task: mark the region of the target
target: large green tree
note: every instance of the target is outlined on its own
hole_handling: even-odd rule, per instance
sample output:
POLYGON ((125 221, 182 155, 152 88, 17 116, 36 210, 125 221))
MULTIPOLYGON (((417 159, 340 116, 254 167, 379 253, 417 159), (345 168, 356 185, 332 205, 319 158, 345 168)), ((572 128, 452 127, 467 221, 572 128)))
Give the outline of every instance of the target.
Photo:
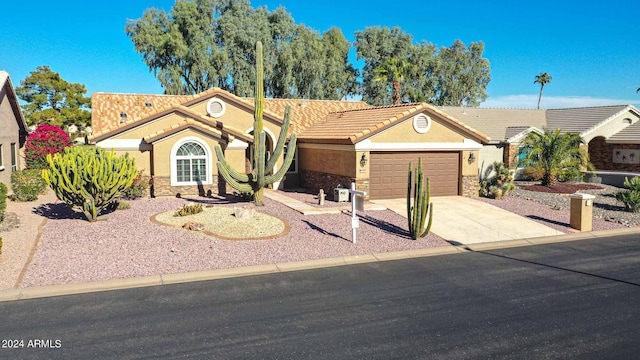
POLYGON ((552 81, 552 76, 547 73, 546 71, 535 76, 534 84, 538 83, 540 86, 539 96, 537 104, 537 109, 540 109, 540 104, 544 86, 552 81))
POLYGON ((489 60, 483 58, 484 42, 477 42, 471 43, 468 48, 460 40, 456 40, 450 47, 442 47, 437 57, 436 74, 436 93, 431 102, 436 105, 463 106, 477 107, 487 98, 486 89, 491 79, 489 60))
POLYGON ((393 59, 405 59, 410 52, 412 45, 412 36, 406 33, 398 27, 391 28, 385 27, 368 27, 361 31, 356 31, 355 38, 356 56, 357 60, 364 60, 362 75, 362 91, 363 101, 373 105, 387 105, 392 103, 392 93, 389 89, 388 83, 380 81, 376 81, 375 69, 379 68, 382 64, 393 59))
POLYGON ((584 145, 584 141, 578 134, 570 133, 561 134, 561 129, 547 130, 542 134, 531 132, 523 141, 523 145, 531 149, 524 161, 526 165, 540 166, 543 170, 542 185, 547 186, 552 186, 556 184, 559 176, 569 177, 579 174, 581 168, 593 169, 593 167, 588 160, 588 152, 580 145, 584 145))
POLYGON ((240 96, 253 96, 255 86, 254 51, 253 47, 257 40, 263 42, 265 63, 265 92, 266 96, 283 98, 292 97, 341 98, 354 92, 355 70, 347 61, 349 45, 339 30, 334 28, 321 36, 314 30, 302 25, 297 25, 289 13, 282 7, 270 11, 265 7, 253 8, 248 0, 177 0, 175 6, 168 12, 151 8, 145 11, 141 19, 128 21, 125 30, 145 62, 168 94, 194 94, 217 86, 240 96))
POLYGON ((19 98, 26 102, 22 107, 28 126, 35 126, 46 124, 64 126, 75 125, 81 128, 89 126, 91 122, 90 103, 90 98, 84 96, 87 91, 85 85, 78 83, 69 83, 62 78, 59 73, 52 71, 49 66, 39 66, 24 79, 16 89, 16 93, 19 98))
POLYGON ((402 95, 402 84, 406 77, 410 76, 414 71, 413 70, 414 66, 406 59, 392 58, 384 62, 374 69, 374 81, 389 84, 392 90, 392 102, 394 106, 400 104, 402 95))
POLYGON ((374 105, 383 105, 405 100, 414 102, 423 101, 439 105, 466 106, 477 106, 487 98, 486 88, 491 79, 489 61, 483 57, 484 46, 482 42, 471 43, 468 47, 457 39, 452 46, 439 48, 425 41, 414 44, 411 37, 398 28, 367 27, 364 31, 356 32, 356 42, 357 58, 364 61, 362 77, 363 100, 374 105), (401 63, 407 64, 396 75, 403 73, 400 79, 404 80, 398 100, 397 95, 398 81, 393 85, 393 72, 388 72, 394 67, 398 70, 401 63), (377 81, 383 73, 387 73, 385 77, 387 81, 377 81))

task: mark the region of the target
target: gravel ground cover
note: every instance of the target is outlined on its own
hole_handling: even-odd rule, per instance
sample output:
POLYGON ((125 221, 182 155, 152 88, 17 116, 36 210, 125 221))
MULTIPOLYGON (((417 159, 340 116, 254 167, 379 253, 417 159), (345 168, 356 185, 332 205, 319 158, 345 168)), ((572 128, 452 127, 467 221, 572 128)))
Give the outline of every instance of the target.
POLYGON ((81 282, 235 267, 253 265, 306 260, 444 246, 450 246, 446 241, 433 234, 416 241, 409 239, 406 229, 406 219, 390 211, 366 211, 361 218, 357 244, 351 244, 351 214, 339 214, 305 216, 275 201, 265 199, 266 206, 259 211, 287 220, 291 228, 287 235, 269 240, 227 241, 200 233, 153 223, 150 218, 157 214, 172 210, 188 202, 202 202, 209 206, 232 207, 235 203, 222 199, 193 198, 189 199, 157 198, 131 201, 131 209, 117 211, 107 215, 106 220, 90 223, 82 219, 81 215, 71 212, 64 203, 47 203, 37 209, 37 213, 48 219, 44 227, 39 246, 20 286, 24 287, 81 282))

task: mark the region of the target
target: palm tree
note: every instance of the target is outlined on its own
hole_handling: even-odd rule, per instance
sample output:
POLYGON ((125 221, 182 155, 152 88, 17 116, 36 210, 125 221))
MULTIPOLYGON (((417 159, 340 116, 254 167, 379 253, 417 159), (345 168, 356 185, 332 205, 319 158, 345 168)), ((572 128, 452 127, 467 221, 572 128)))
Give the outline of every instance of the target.
POLYGON ((557 128, 555 131, 545 130, 544 134, 539 134, 532 131, 523 141, 523 145, 531 149, 527 157, 524 162, 530 165, 538 165, 543 169, 544 173, 542 180, 542 186, 552 186, 556 184, 559 175, 568 174, 577 174, 581 168, 594 169, 588 160, 588 153, 580 145, 584 144, 583 140, 578 134, 570 133, 561 134, 561 129, 557 128))
POLYGON ((414 68, 414 66, 406 59, 392 58, 384 62, 374 69, 374 81, 387 83, 392 82, 392 99, 393 105, 399 105, 401 98, 401 84, 404 80, 414 68))
POLYGON ((551 82, 552 78, 547 72, 543 72, 538 75, 535 76, 534 84, 539 83, 540 85, 540 89, 538 103, 537 108, 540 109, 540 103, 543 91, 544 86, 549 83, 551 82))

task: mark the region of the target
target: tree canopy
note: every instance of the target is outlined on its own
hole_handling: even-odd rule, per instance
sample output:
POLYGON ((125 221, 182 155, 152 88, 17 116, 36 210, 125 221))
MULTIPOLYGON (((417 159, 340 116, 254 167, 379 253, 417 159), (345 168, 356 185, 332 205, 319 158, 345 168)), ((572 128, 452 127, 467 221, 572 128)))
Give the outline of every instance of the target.
POLYGON ((169 12, 152 8, 145 11, 140 19, 128 21, 124 29, 145 63, 155 75, 167 94, 194 94, 217 86, 240 96, 253 96, 255 76, 253 46, 257 40, 264 45, 264 65, 265 95, 269 97, 289 98, 340 99, 361 95, 364 101, 373 105, 386 105, 395 102, 411 102, 424 101, 438 105, 478 106, 487 97, 486 88, 491 78, 489 63, 483 56, 484 46, 483 42, 471 43, 468 47, 458 39, 449 47, 440 47, 425 41, 414 43, 413 37, 398 27, 369 27, 355 33, 355 44, 349 43, 339 28, 334 27, 322 33, 302 24, 296 24, 290 14, 282 7, 270 11, 265 7, 252 8, 249 0, 178 0, 169 12), (403 65, 400 79, 391 72, 382 78, 383 66, 389 66, 393 61, 403 65), (353 44, 356 51, 356 59, 364 62, 361 73, 347 58, 353 44))
POLYGON ((540 104, 544 86, 552 81, 552 76, 547 73, 546 71, 535 76, 534 84, 538 83, 540 86, 539 96, 537 106, 538 109, 540 109, 540 104))
POLYGON ((36 126, 42 124, 61 126, 75 125, 82 128, 91 124, 90 99, 84 96, 87 91, 84 85, 79 83, 70 83, 61 78, 59 73, 52 71, 49 66, 38 66, 36 70, 31 72, 29 76, 24 79, 16 89, 16 93, 19 98, 26 102, 22 107, 28 126, 36 126))

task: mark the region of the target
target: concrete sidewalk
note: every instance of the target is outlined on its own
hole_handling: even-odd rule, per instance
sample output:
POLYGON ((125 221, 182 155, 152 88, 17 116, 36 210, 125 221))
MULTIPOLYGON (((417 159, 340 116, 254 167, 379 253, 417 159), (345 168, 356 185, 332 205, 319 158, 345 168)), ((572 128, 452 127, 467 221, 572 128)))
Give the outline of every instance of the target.
MULTIPOLYGON (((431 200, 434 205, 434 220, 431 231, 444 239, 462 244, 470 244, 531 238, 558 235, 563 235, 564 233, 510 212, 486 203, 469 198, 458 196, 446 196, 444 197, 432 197, 431 200)), ((405 217, 407 216, 406 199, 400 199, 373 200, 373 202, 383 206, 405 217)))

